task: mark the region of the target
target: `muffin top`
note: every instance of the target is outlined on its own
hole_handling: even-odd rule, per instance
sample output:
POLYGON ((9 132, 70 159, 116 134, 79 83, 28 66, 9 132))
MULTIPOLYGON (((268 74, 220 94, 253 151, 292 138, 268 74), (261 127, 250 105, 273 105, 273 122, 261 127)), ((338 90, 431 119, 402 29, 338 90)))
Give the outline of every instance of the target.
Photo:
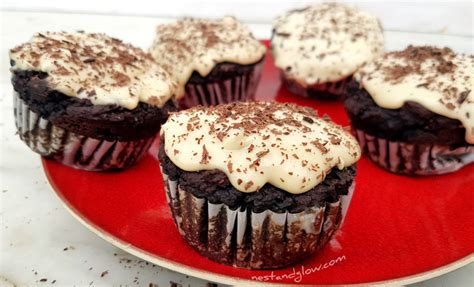
POLYGON ((241 102, 211 107, 198 107, 172 114, 162 128, 161 133, 164 138, 164 149, 166 154, 175 165, 186 171, 196 171, 217 169, 225 173, 234 187, 241 192, 255 192, 267 183, 293 194, 303 193, 313 188, 324 180, 327 173, 334 167, 341 169, 352 165, 360 158, 360 148, 355 139, 341 127, 325 118, 319 118, 314 110, 286 103, 254 102, 241 102))
POLYGON ((178 87, 166 71, 156 64, 151 55, 138 48, 102 34, 92 34, 81 32, 70 33, 64 32, 47 32, 35 34, 30 41, 10 50, 10 59, 12 63, 11 71, 21 70, 40 71, 48 74, 47 81, 49 87, 68 96, 89 100, 95 105, 116 105, 132 110, 141 102, 160 107, 176 93, 178 87))
POLYGON ((378 106, 389 109, 399 109, 407 102, 415 102, 435 113, 450 118, 459 120, 466 129, 466 139, 468 143, 474 144, 474 97, 473 93, 474 79, 474 55, 457 54, 448 48, 440 48, 425 46, 418 47, 408 46, 405 50, 387 53, 382 57, 361 67, 354 76, 359 83, 370 95, 378 106))
POLYGON ((286 77, 295 80, 304 86, 341 80, 351 75, 363 64, 382 54, 384 48, 383 31, 376 17, 368 13, 355 8, 336 3, 325 3, 298 10, 292 10, 274 20, 271 49, 274 56, 276 66, 282 70, 286 77))
POLYGON ((198 72, 203 77, 207 76, 218 63, 229 62, 244 65, 253 64, 261 60, 264 56, 267 48, 261 43, 255 39, 249 29, 233 17, 228 16, 218 20, 190 19, 185 19, 169 24, 159 25, 156 30, 156 37, 150 51, 154 58, 166 67, 165 68, 176 80, 182 89, 194 71, 198 72))

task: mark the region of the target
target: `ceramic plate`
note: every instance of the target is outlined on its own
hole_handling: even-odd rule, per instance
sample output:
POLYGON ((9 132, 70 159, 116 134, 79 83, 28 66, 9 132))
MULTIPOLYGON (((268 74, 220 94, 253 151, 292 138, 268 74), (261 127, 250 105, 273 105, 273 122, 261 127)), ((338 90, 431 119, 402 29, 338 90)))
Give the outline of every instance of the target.
MULTIPOLYGON (((468 166, 455 173, 439 176, 413 178, 392 174, 383 170, 364 158, 359 161, 355 192, 345 221, 337 236, 317 255, 299 264, 280 270, 245 270, 219 264, 202 257, 184 242, 174 225, 165 197, 155 146, 136 166, 123 172, 101 173, 76 170, 49 160, 42 161, 48 179, 60 199, 78 220, 97 234, 113 244, 139 257, 173 270, 212 281, 231 284, 289 283, 294 284, 356 284, 380 282, 393 282, 397 284, 405 284, 427 279, 448 272, 473 261, 474 243, 474 199, 474 165, 468 166)), ((257 99, 296 103, 317 109, 320 115, 327 114, 336 122, 342 125, 348 125, 348 119, 340 102, 324 102, 294 96, 280 86, 279 73, 268 55, 265 65, 261 82, 257 94, 257 99)))

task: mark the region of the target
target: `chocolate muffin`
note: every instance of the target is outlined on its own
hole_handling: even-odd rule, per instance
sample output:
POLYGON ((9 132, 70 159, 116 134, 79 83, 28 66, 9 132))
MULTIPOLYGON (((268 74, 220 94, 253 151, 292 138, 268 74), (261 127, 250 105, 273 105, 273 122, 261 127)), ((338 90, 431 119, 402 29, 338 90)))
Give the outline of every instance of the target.
POLYGON ((409 46, 403 51, 391 52, 361 68, 356 73, 352 82, 348 85, 345 106, 362 148, 369 158, 382 167, 392 172, 413 175, 422 175, 441 174, 455 171, 468 164, 474 162, 474 98, 472 92, 474 80, 474 55, 457 54, 448 48, 422 47, 409 46))
POLYGON ((19 136, 36 153, 79 169, 94 170, 122 169, 133 164, 145 153, 168 116, 169 112, 177 109, 173 99, 178 87, 166 71, 159 67, 150 55, 139 49, 103 34, 48 32, 35 34, 29 42, 10 50, 11 73, 14 90, 14 113, 19 136))
POLYGON ((340 98, 344 91, 344 87, 358 67, 382 54, 384 48, 383 31, 379 22, 375 16, 352 7, 337 3, 324 3, 302 9, 290 11, 276 19, 274 23, 271 44, 271 50, 275 60, 275 64, 281 71, 282 82, 288 90, 297 95, 325 100, 332 100, 340 98))
POLYGON ((253 99, 260 77, 266 50, 265 46, 253 37, 250 31, 234 17, 225 17, 219 20, 184 19, 171 24, 157 26, 155 40, 150 50, 155 59, 159 62, 164 64, 165 69, 172 75, 184 92, 180 102, 180 107, 187 108, 199 105, 207 106, 253 99))
POLYGON ((314 254, 327 243, 341 224, 352 194, 356 169, 355 164, 360 156, 360 149, 355 139, 342 128, 326 119, 318 118, 314 110, 290 104, 259 102, 226 104, 208 108, 199 107, 173 114, 162 127, 159 156, 168 201, 177 227, 186 241, 200 253, 218 262, 238 267, 258 269, 278 268, 300 261, 314 254))

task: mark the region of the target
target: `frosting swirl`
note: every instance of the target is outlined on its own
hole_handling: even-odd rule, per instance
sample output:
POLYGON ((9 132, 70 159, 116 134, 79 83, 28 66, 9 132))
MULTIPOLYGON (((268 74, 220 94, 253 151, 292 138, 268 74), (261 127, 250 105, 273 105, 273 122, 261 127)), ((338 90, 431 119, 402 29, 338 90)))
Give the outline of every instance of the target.
POLYGON ((206 108, 198 107, 172 114, 162 127, 161 134, 164 138, 164 151, 175 165, 186 171, 196 171, 217 169, 227 174, 232 185, 238 190, 244 192, 256 192, 267 183, 294 194, 301 194, 313 188, 324 180, 327 173, 334 167, 341 169, 354 164, 360 157, 360 148, 355 139, 341 127, 325 118, 318 118, 314 110, 286 103, 254 102, 242 102, 206 108))
POLYGON ((418 47, 410 46, 402 51, 390 52, 372 62, 365 65, 357 71, 354 77, 380 107, 390 109, 399 109, 408 101, 416 102, 434 113, 453 119, 459 120, 466 129, 466 139, 468 143, 474 144, 474 97, 473 93, 474 79, 474 55, 455 54, 451 49, 425 46, 418 47))
POLYGON ((383 31, 376 17, 368 13, 346 5, 335 3, 325 3, 301 9, 289 11, 275 20, 271 47, 276 66, 282 70, 286 78, 292 79, 305 86, 341 80, 353 74, 359 66, 382 54, 384 48, 383 31))
POLYGON ((207 76, 218 63, 229 62, 244 65, 253 64, 261 60, 264 56, 267 48, 261 43, 255 39, 249 29, 233 17, 227 16, 219 20, 189 19, 185 19, 169 24, 159 25, 156 30, 156 37, 150 51, 153 56, 174 77, 182 90, 194 71, 198 72, 203 77, 207 76))
POLYGON ((92 34, 80 32, 73 33, 61 32, 36 33, 30 41, 10 50, 10 58, 13 62, 12 71, 19 70, 30 70, 48 73, 47 81, 49 87, 68 96, 89 100, 96 105, 103 105, 114 104, 131 110, 137 107, 138 103, 141 102, 160 107, 176 93, 177 86, 166 71, 156 64, 151 55, 138 48, 114 38, 109 37, 104 34, 92 34))

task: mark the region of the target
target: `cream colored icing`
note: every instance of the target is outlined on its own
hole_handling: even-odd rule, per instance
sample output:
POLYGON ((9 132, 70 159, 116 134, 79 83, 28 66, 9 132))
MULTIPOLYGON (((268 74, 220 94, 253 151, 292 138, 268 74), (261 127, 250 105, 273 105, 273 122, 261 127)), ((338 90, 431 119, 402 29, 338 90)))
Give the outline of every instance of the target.
POLYGON ((323 181, 327 173, 334 167, 341 169, 353 165, 360 157, 360 148, 355 138, 341 127, 325 119, 317 117, 314 110, 290 104, 259 102, 243 102, 208 108, 199 107, 172 114, 168 120, 162 127, 161 134, 164 139, 164 150, 174 164, 185 171, 196 171, 217 169, 227 174, 232 185, 238 190, 244 192, 254 192, 268 183, 294 194, 301 194, 311 189, 323 181))
POLYGON ((178 83, 182 90, 194 71, 198 72, 203 77, 207 76, 216 65, 223 62, 230 62, 245 65, 254 64, 261 60, 264 56, 267 48, 259 41, 255 39, 249 29, 237 20, 236 18, 228 16, 218 20, 190 19, 185 19, 169 24, 159 25, 156 30, 156 37, 150 51, 153 56, 159 63, 164 65, 165 69, 171 74, 178 83))
POLYGON ((350 76, 363 64, 382 54, 384 47, 383 31, 376 17, 368 13, 346 5, 335 3, 325 3, 298 10, 290 11, 276 19, 273 25, 274 29, 271 47, 275 60, 275 65, 283 71, 285 77, 292 79, 304 86, 338 81, 350 76))
POLYGON ((162 107, 177 91, 176 84, 165 70, 158 66, 151 56, 140 49, 103 34, 91 34, 80 32, 73 33, 59 32, 36 33, 29 42, 10 50, 10 59, 14 61, 11 71, 20 70, 30 70, 48 73, 47 81, 49 87, 68 96, 89 100, 96 105, 116 104, 128 109, 135 109, 140 102, 162 107))
POLYGON ((449 118, 459 120, 466 129, 466 139, 468 143, 474 144, 474 60, 474 55, 456 54, 448 48, 441 49, 432 47, 416 47, 410 46, 403 51, 388 53, 384 56, 362 67, 354 76, 380 107, 391 109, 399 109, 408 101, 415 102, 435 113, 449 118))

